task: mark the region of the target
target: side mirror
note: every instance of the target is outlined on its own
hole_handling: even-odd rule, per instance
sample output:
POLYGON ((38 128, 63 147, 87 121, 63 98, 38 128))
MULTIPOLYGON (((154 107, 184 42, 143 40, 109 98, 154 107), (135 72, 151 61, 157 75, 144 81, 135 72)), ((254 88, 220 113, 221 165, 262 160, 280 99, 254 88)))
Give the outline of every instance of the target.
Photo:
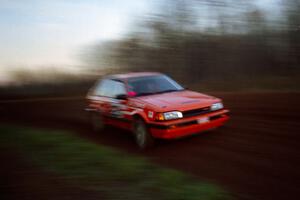
POLYGON ((116 95, 116 99, 123 100, 125 100, 129 97, 125 94, 118 94, 120 95, 116 95))

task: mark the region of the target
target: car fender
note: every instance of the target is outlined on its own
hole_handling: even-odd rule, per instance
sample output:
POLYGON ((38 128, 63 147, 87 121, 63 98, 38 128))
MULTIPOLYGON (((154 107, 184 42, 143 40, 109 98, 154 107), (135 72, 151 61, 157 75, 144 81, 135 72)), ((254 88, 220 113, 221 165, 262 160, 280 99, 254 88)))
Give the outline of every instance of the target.
POLYGON ((149 122, 149 120, 146 115, 144 111, 142 110, 138 110, 134 111, 135 112, 131 115, 133 116, 133 120, 137 117, 138 117, 142 118, 145 122, 149 122))

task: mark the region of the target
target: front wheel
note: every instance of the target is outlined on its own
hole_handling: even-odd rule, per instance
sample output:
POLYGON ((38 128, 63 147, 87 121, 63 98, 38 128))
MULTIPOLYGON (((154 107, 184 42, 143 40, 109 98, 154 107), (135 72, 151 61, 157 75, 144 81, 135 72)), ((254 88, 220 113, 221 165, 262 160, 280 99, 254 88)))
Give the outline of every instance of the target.
POLYGON ((154 145, 154 141, 153 137, 149 133, 145 123, 142 119, 137 119, 134 126, 135 139, 137 144, 141 149, 145 149, 154 145))

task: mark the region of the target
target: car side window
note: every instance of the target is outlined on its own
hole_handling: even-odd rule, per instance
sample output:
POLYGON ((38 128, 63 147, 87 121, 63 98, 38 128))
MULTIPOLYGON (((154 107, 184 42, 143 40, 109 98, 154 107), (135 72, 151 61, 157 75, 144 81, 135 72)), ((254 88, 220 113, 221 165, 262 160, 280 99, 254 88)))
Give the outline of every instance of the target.
POLYGON ((126 91, 124 83, 121 83, 123 82, 108 79, 104 79, 96 86, 93 93, 97 96, 103 96, 115 98, 118 95, 122 94, 126 94, 126 91))
POLYGON ((124 83, 123 83, 119 81, 114 81, 113 79, 112 84, 113 85, 112 89, 111 94, 112 92, 111 97, 115 98, 117 95, 121 95, 126 94, 126 91, 124 83))
POLYGON ((93 94, 93 95, 100 96, 107 96, 104 94, 106 94, 108 89, 107 88, 109 84, 107 81, 109 80, 103 80, 100 82, 98 82, 94 89, 93 94))

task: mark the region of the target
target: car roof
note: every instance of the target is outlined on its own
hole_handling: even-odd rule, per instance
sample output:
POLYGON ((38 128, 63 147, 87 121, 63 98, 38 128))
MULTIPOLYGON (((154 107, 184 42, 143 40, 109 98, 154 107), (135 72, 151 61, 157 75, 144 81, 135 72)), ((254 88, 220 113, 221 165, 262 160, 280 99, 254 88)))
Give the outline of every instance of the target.
POLYGON ((156 75, 162 75, 162 73, 156 72, 130 72, 132 73, 116 74, 106 76, 106 78, 113 79, 125 80, 130 78, 139 77, 151 76, 156 75))

